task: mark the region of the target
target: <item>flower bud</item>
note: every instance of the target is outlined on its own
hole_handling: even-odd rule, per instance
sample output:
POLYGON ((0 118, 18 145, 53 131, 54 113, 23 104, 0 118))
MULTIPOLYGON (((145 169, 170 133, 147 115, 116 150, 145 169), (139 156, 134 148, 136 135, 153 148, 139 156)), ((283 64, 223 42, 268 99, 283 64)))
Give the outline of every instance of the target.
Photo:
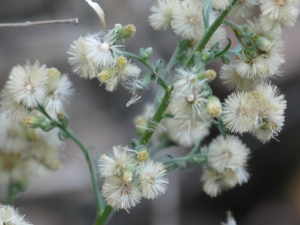
POLYGON ((60 122, 61 122, 64 127, 67 127, 69 123, 69 116, 67 114, 63 113, 59 113, 58 112, 57 117, 59 121, 60 122))
POLYGON ((206 110, 209 116, 214 117, 219 117, 222 113, 222 106, 220 100, 216 97, 212 95, 208 97, 208 102, 206 104, 206 110))
POLYGON ((265 130, 275 130, 279 127, 278 126, 277 124, 273 122, 265 121, 261 127, 260 128, 260 129, 265 130))
POLYGON ((221 58, 221 59, 223 63, 228 65, 231 64, 231 60, 229 55, 225 54, 226 55, 222 55, 221 58))
POLYGON ((119 40, 131 37, 136 32, 136 28, 133 24, 129 24, 124 27, 116 26, 115 27, 117 30, 117 40, 119 40))
POLYGON ((136 128, 136 131, 138 135, 142 136, 145 131, 145 130, 147 126, 147 120, 149 120, 145 117, 140 115, 141 116, 137 116, 134 120, 133 122, 136 128))
POLYGON ((141 58, 146 61, 149 60, 149 59, 152 55, 153 51, 154 50, 150 47, 145 50, 142 48, 140 51, 141 58))
POLYGON ((140 151, 139 151, 137 155, 138 161, 141 162, 147 161, 149 157, 149 151, 148 149, 144 149, 140 151))
POLYGON ((216 74, 218 74, 213 70, 206 70, 204 74, 204 78, 207 79, 207 82, 211 82, 212 81, 216 78, 216 74))
POLYGON ((27 128, 38 128, 44 126, 47 122, 45 117, 33 116, 28 116, 23 119, 23 126, 27 128))
POLYGON ((111 75, 109 71, 110 70, 102 70, 104 71, 100 71, 102 72, 98 74, 98 78, 101 83, 105 83, 110 79, 111 75))
POLYGON ((50 68, 48 72, 48 76, 51 83, 51 81, 56 81, 60 79, 61 77, 61 73, 55 68, 50 68))
POLYGON ((270 51, 271 47, 272 47, 272 43, 265 37, 256 35, 253 39, 253 40, 255 43, 257 49, 261 51, 267 52, 270 51))
POLYGON ((209 60, 211 56, 212 55, 208 52, 203 52, 201 55, 201 59, 205 62, 209 60))
POLYGON ((127 65, 128 61, 127 60, 124 56, 121 56, 117 58, 116 65, 118 67, 122 67, 126 65, 127 65))
POLYGON ((128 184, 129 183, 132 181, 133 175, 132 171, 124 171, 122 177, 124 182, 128 184))

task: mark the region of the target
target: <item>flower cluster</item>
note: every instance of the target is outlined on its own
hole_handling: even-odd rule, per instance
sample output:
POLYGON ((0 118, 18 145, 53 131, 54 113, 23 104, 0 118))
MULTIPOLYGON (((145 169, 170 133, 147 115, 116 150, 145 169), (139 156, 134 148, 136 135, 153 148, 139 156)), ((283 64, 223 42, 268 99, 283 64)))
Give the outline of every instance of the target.
MULTIPOLYGON (((0 121, 1 125, 0 132, 0 182, 6 183, 11 182, 27 182, 31 175, 43 175, 49 171, 56 171, 60 169, 62 165, 61 158, 61 152, 64 147, 64 142, 59 139, 59 130, 56 129, 46 132, 40 129, 35 129, 24 127, 20 122, 8 118, 6 113, 2 112, 0 116, 0 121)), ((41 116, 37 111, 33 110, 30 114, 30 116, 41 116)), ((32 117, 26 117, 23 124, 25 124, 32 117)), ((38 117, 44 120, 46 118, 38 117)))
POLYGON ((61 160, 61 152, 64 147, 64 142, 59 139, 59 130, 51 125, 51 121, 36 109, 43 107, 51 117, 57 120, 57 115, 63 114, 73 92, 71 87, 71 83, 66 75, 62 75, 57 69, 53 68, 48 69, 45 65, 40 66, 39 61, 32 65, 28 62, 23 66, 17 66, 12 69, 2 94, 0 121, 1 125, 0 132, 0 181, 5 183, 12 182, 20 182, 26 184, 31 175, 42 175, 49 171, 55 171, 60 169, 62 165, 61 160))
MULTIPOLYGON (((149 18, 150 25, 156 30, 167 30, 170 26, 174 33, 183 39, 191 41, 191 47, 193 48, 199 41, 203 37, 205 30, 203 17, 202 12, 203 1, 189 0, 180 1, 178 0, 158 0, 158 5, 152 7, 151 9, 152 13, 149 18)), ((205 49, 210 49, 210 47, 218 41, 224 41, 226 38, 226 32, 223 27, 219 27, 207 44, 205 49)), ((216 15, 212 10, 209 15, 209 26, 216 20, 216 15)), ((218 2, 226 2, 228 1, 222 0, 218 2)))
POLYGON ((9 118, 20 121, 29 114, 30 111, 40 106, 44 106, 49 113, 63 113, 66 107, 69 103, 71 97, 74 91, 71 87, 71 83, 67 76, 68 75, 62 75, 57 69, 53 68, 49 69, 44 65, 41 66, 38 61, 32 65, 28 62, 23 66, 19 65, 13 68, 9 76, 9 78, 2 92, 1 108, 9 118))
POLYGON ((6 225, 4 224, 17 225, 32 225, 31 223, 27 222, 24 218, 24 216, 20 215, 14 208, 10 206, 6 206, 0 205, 0 224, 6 225))
POLYGON ((215 197, 223 191, 232 188, 238 184, 240 185, 248 181, 249 175, 247 171, 246 172, 247 161, 250 151, 239 139, 237 136, 228 135, 226 139, 222 136, 220 136, 213 140, 208 147, 207 152, 207 165, 204 165, 202 178, 201 178, 204 183, 204 191, 212 197, 215 197))
POLYGON ((139 203, 142 197, 149 199, 153 199, 166 192, 168 181, 166 177, 166 171, 162 163, 148 159, 148 150, 143 149, 138 152, 128 149, 128 147, 114 146, 112 156, 102 155, 99 164, 101 176, 105 177, 105 181, 102 190, 103 197, 106 199, 108 205, 109 205, 116 209, 123 209, 127 210, 139 203))

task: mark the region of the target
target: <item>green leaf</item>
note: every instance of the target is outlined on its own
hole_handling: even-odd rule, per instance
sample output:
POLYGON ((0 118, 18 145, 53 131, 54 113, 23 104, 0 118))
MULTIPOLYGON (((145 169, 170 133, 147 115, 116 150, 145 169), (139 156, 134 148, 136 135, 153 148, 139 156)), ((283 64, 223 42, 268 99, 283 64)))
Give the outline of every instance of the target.
POLYGON ((133 138, 131 141, 131 145, 132 145, 134 149, 141 144, 140 143, 138 140, 137 140, 133 138))

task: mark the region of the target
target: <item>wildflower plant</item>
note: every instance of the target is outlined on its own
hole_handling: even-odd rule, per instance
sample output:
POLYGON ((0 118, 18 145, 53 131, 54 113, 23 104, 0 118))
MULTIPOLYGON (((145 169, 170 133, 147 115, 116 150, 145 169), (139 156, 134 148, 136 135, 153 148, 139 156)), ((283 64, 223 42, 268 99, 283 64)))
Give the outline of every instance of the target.
MULTIPOLYGON (((200 165, 204 168, 201 177, 204 192, 213 198, 227 190, 246 183, 250 177, 247 171, 247 161, 252 151, 239 139, 238 134, 250 133, 264 144, 278 137, 285 119, 286 100, 275 85, 271 84, 271 79, 282 73, 281 66, 284 62, 282 32, 284 26, 293 26, 300 11, 300 3, 295 0, 159 0, 151 9, 149 20, 151 26, 158 31, 172 30, 178 42, 173 55, 165 67, 162 59, 152 63, 153 48, 141 48, 138 55, 125 51, 126 38, 132 38, 137 29, 131 24, 124 26, 117 24, 110 30, 106 30, 103 10, 96 2, 85 0, 98 14, 105 30, 79 38, 72 43, 68 51, 70 64, 75 74, 84 79, 97 79, 109 93, 123 87, 132 94, 127 106, 141 100, 144 92, 149 90, 151 81, 160 87, 153 102, 146 105, 143 113, 134 119, 134 124, 141 139, 132 139, 127 146, 113 146, 111 152, 94 159, 89 152, 91 148, 85 147, 68 126, 69 118, 65 111, 70 102, 74 90, 68 76, 55 69, 42 65, 38 62, 19 65, 13 68, 1 95, 0 162, 0 181, 8 184, 7 204, 11 204, 18 194, 25 190, 31 176, 61 169, 60 157, 66 138, 72 139, 84 153, 90 170, 97 211, 96 225, 105 224, 114 210, 129 210, 140 202, 142 198, 153 199, 165 193, 168 187, 167 173, 177 168, 185 169, 188 163, 194 166, 200 165), (191 148, 191 152, 183 157, 156 158, 156 153, 172 145, 176 145, 191 148), (226 87, 233 91, 222 103, 218 97, 214 95, 210 85, 218 74, 226 87), (201 142, 209 133, 212 125, 219 129, 220 135, 212 140, 208 146, 201 146, 201 142), (226 35, 225 25, 231 29, 240 45, 231 48, 231 41, 226 35), (215 60, 221 60, 223 65, 219 73, 208 68, 208 64, 215 60), (252 18, 252 10, 257 4, 261 10, 260 18, 252 18), (227 19, 248 18, 247 24, 239 25, 227 19), (105 179, 101 190, 98 185, 99 175, 105 179), (142 74, 140 64, 148 69, 148 74, 142 74), (170 75, 173 81, 168 82, 170 75)), ((10 206, 0 206, 0 222, 6 222, 14 211, 10 206)), ((227 224, 237 224, 229 212, 227 224)), ((16 224, 28 224, 19 220, 16 224)), ((18 215, 10 218, 18 219, 18 215)))

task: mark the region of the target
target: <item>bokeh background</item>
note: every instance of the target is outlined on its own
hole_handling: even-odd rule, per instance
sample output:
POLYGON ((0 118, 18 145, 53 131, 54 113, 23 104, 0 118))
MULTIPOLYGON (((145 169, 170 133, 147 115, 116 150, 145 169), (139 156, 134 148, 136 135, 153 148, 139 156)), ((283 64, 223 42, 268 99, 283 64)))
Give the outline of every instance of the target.
MULTIPOLYGON (((201 167, 188 171, 174 171, 169 174, 170 184, 166 194, 155 200, 145 200, 129 213, 123 211, 117 212, 109 224, 177 225, 183 224, 196 225, 214 225, 226 220, 225 212, 231 209, 239 225, 300 225, 300 74, 300 20, 294 28, 285 28, 283 34, 286 50, 286 62, 283 66, 284 73, 282 77, 278 77, 274 81, 286 96, 288 104, 285 127, 276 140, 264 145, 249 135, 245 135, 241 138, 253 150, 249 164, 251 179, 247 184, 233 189, 213 199, 204 194, 200 180, 201 167)), ((76 89, 72 104, 68 110, 71 120, 70 126, 86 146, 95 146, 103 153, 107 153, 113 145, 129 145, 132 137, 137 137, 132 122, 133 118, 141 112, 144 103, 153 100, 156 89, 153 85, 150 90, 142 96, 143 102, 127 107, 125 106, 131 95, 121 88, 113 93, 106 92, 97 79, 89 80, 79 79, 77 75, 73 74, 67 60, 67 51, 71 43, 80 36, 101 31, 101 24, 95 12, 82 0, 0 0, 0 23, 32 21, 56 19, 79 18, 79 25, 59 25, 37 26, 26 28, 0 28, 0 86, 3 87, 12 67, 18 64, 23 64, 28 60, 33 62, 38 59, 42 63, 68 74, 76 89)), ((85 225, 92 224, 95 218, 95 205, 88 168, 83 155, 74 143, 67 141, 63 157, 64 167, 61 171, 49 174, 45 177, 32 179, 28 188, 22 196, 15 201, 15 205, 34 225, 85 225)), ((155 63, 160 58, 167 63, 177 43, 171 32, 156 32, 148 25, 148 17, 153 0, 98 0, 105 12, 108 29, 112 29, 117 22, 123 25, 131 23, 136 26, 137 31, 134 37, 126 40, 126 50, 138 54, 140 47, 153 47, 155 53, 149 62, 155 63)), ((212 84, 215 95, 223 99, 229 94, 218 78, 212 84)), ((184 156, 190 149, 173 148, 166 150, 178 156, 184 156)), ((0 204, 5 202, 6 185, 0 185, 0 204)), ((218 61, 207 66, 218 71, 222 62, 218 61)), ((205 144, 219 133, 214 127, 211 134, 204 142, 205 144)), ((228 36, 234 39, 232 34, 228 29, 228 36)), ((98 185, 102 185, 102 179, 98 185)))

